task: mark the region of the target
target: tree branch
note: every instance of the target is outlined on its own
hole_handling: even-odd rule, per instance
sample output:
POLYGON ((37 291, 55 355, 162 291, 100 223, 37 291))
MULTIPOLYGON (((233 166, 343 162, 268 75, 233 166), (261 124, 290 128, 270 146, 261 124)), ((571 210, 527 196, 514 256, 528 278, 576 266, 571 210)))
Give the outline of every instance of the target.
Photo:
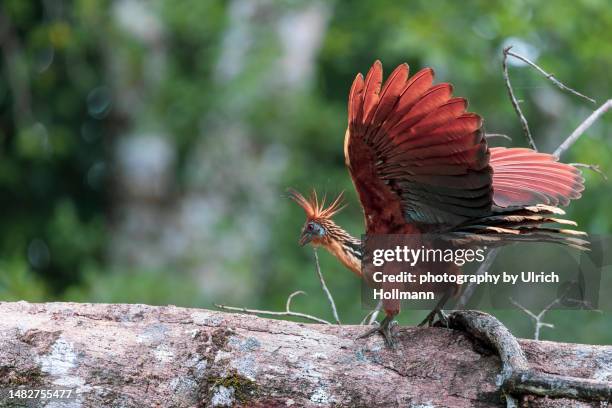
MULTIPOLYGON (((536 145, 529 128, 528 123, 519 105, 519 101, 516 98, 509 77, 507 62, 507 57, 511 56, 524 62, 533 68, 562 90, 569 92, 590 102, 595 103, 597 102, 593 99, 567 86, 554 77, 554 75, 547 72, 539 66, 525 57, 511 51, 512 45, 503 49, 503 57, 502 64, 505 83, 513 107, 518 116, 525 135, 531 147, 537 151, 536 145)), ((578 127, 558 149, 552 154, 558 158, 566 150, 604 113, 609 110, 612 102, 608 100, 578 127)))
POLYGON ((259 315, 278 316, 285 316, 302 318, 311 321, 330 325, 331 323, 323 319, 311 315, 298 312, 295 312, 290 309, 292 300, 294 296, 302 294, 307 296, 306 292, 301 291, 297 291, 290 294, 286 302, 286 307, 285 311, 273 311, 254 309, 250 309, 243 307, 238 307, 228 306, 220 304, 215 304, 215 307, 224 310, 241 312, 242 313, 259 315))
POLYGON ((503 58, 502 62, 503 74, 507 91, 511 101, 513 107, 521 123, 522 128, 525 135, 532 149, 537 151, 537 147, 533 138, 530 131, 527 120, 524 115, 519 105, 519 102, 515 96, 510 80, 508 69, 507 60, 510 50, 513 46, 509 46, 503 49, 503 58))
MULTIPOLYGON (((535 144, 530 132, 527 121, 519 107, 519 103, 515 97, 509 77, 507 63, 507 57, 511 56, 523 61, 537 70, 562 89, 569 91, 592 102, 596 101, 566 86, 550 74, 528 59, 509 50, 513 47, 511 45, 503 50, 503 73, 507 89, 513 106, 518 116, 526 136, 532 148, 537 151, 535 144)), ((612 99, 608 99, 601 107, 596 110, 575 129, 572 133, 555 151, 552 155, 558 158, 573 145, 586 130, 605 113, 612 107, 612 99)), ((457 303, 456 308, 461 309, 465 308, 475 289, 475 284, 470 283, 463 292, 457 303)), ((487 254, 487 256, 475 274, 480 275, 489 269, 493 263, 499 249, 495 248, 487 254)), ((569 163, 575 167, 580 167, 587 168, 599 174, 607 181, 607 176, 603 173, 597 164, 569 163)), ((486 134, 487 137, 500 137, 506 135, 496 134, 486 134)))
POLYGON ((525 57, 510 51, 511 47, 509 47, 505 50, 505 54, 509 55, 522 61, 526 63, 535 69, 540 73, 546 78, 550 80, 553 84, 560 88, 561 90, 569 92, 590 102, 595 104, 597 102, 595 100, 565 85, 557 79, 554 75, 549 73, 545 71, 539 66, 525 57))
POLYGON ((511 395, 534 395, 558 398, 571 398, 592 401, 608 401, 612 399, 612 383, 608 381, 601 381, 547 373, 542 370, 535 370, 530 366, 523 350, 516 339, 501 322, 492 316, 482 312, 474 311, 460 311, 450 314, 449 321, 451 326, 465 331, 495 350, 501 359, 502 365, 500 384, 505 393, 511 395))
POLYGON ((379 313, 382 309, 382 301, 379 301, 374 309, 368 312, 365 317, 361 320, 360 325, 371 325, 375 323, 377 319, 379 313))
POLYGON ((543 322, 542 320, 544 316, 550 309, 558 304, 560 300, 559 298, 548 304, 541 312, 536 315, 532 312, 514 300, 515 299, 510 298, 511 303, 517 307, 530 317, 534 322, 535 327, 534 332, 534 339, 539 340, 540 329, 543 327, 554 328, 553 324, 543 322))
POLYGON ((604 181, 607 181, 608 179, 607 175, 602 171, 599 165, 595 164, 575 163, 567 163, 570 165, 579 168, 586 168, 598 174, 602 177, 604 181))
POLYGON ((322 288, 327 297, 330 304, 332 310, 333 316, 337 324, 341 324, 335 303, 322 275, 320 265, 317 250, 314 246, 313 249, 315 260, 316 271, 322 288))
POLYGON ((609 111, 612 107, 612 99, 608 99, 604 104, 597 109, 578 126, 558 148, 554 151, 553 155, 559 159, 586 131, 586 130, 604 114, 609 111))
POLYGON ((509 136, 504 134, 492 133, 486 133, 485 136, 487 139, 494 138, 502 138, 511 142, 512 142, 512 138, 509 136))
MULTIPOLYGON (((487 254, 484 261, 479 267, 475 274, 476 276, 481 275, 489 271, 496 257, 500 250, 500 248, 492 248, 487 254)), ((463 291, 456 305, 456 309, 465 309, 475 290, 477 285, 471 281, 466 287, 463 291)))
MULTIPOLYGON (((64 388, 73 389, 76 396, 72 402, 44 401, 50 405, 90 407, 260 407, 312 407, 343 406, 360 407, 427 406, 464 408, 476 406, 486 408, 499 407, 502 395, 496 380, 502 367, 498 357, 474 343, 466 332, 441 328, 398 328, 398 346, 396 350, 387 349, 381 336, 355 340, 365 327, 298 323, 239 314, 166 306, 102 304, 2 302, 0 308, 0 406, 23 406, 25 401, 6 401, 6 390, 64 388)), ((501 351, 502 363, 529 368, 533 371, 514 371, 503 383, 505 392, 537 395, 529 403, 529 407, 587 407, 592 405, 563 396, 574 391, 572 398, 594 399, 609 396, 612 374, 610 363, 612 347, 517 340, 501 351), (551 389, 551 384, 563 384, 565 388, 551 389), (542 398, 542 394, 554 395, 556 399, 542 398), (512 346, 519 357, 511 355, 512 346)), ((470 327, 491 321, 483 313, 471 312, 477 318, 470 327)), ((460 322, 459 314, 453 314, 453 321, 460 322)), ((27 401, 30 406, 39 406, 36 401, 27 401)))
MULTIPOLYGON (((319 323, 328 324, 332 324, 326 320, 307 314, 292 311, 290 308, 293 297, 301 294, 306 295, 306 292, 302 291, 297 291, 290 294, 286 302, 285 312, 254 309, 250 309, 243 307, 238 307, 215 304, 216 307, 223 310, 234 311, 250 314, 273 316, 288 316, 301 318, 319 323)), ((313 247, 317 275, 322 288, 327 297, 332 309, 332 312, 336 323, 339 325, 341 324, 335 303, 331 294, 326 284, 321 271, 317 250, 313 247)))

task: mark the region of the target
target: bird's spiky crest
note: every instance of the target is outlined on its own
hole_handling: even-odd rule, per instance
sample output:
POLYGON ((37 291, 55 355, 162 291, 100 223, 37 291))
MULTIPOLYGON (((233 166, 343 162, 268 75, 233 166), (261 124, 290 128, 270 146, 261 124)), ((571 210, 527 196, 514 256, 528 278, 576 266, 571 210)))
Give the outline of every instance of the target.
POLYGON ((316 191, 313 189, 308 199, 303 196, 302 194, 295 190, 289 189, 288 193, 290 198, 303 208, 308 219, 329 219, 346 207, 342 202, 344 192, 341 192, 331 203, 328 207, 325 207, 326 195, 319 203, 319 201, 316 191))

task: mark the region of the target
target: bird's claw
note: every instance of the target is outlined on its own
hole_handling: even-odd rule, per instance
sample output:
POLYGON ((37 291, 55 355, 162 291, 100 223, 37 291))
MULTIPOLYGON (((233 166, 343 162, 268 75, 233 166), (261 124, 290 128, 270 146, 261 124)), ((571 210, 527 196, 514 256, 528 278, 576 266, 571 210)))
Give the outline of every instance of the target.
POLYGON ((393 328, 399 324, 390 316, 386 316, 380 324, 376 323, 376 327, 372 328, 362 335, 358 336, 358 339, 361 339, 369 337, 374 334, 379 333, 383 336, 386 345, 390 348, 394 349, 398 343, 394 338, 393 328))
POLYGON ((439 323, 444 327, 449 328, 450 325, 449 320, 447 315, 443 310, 439 310, 438 313, 438 319, 439 317, 438 323, 439 323))
POLYGON ((417 327, 421 327, 426 324, 430 327, 434 326, 434 321, 436 316, 438 316, 438 322, 442 326, 448 328, 449 326, 449 322, 448 317, 444 311, 440 309, 433 309, 426 317, 417 327))

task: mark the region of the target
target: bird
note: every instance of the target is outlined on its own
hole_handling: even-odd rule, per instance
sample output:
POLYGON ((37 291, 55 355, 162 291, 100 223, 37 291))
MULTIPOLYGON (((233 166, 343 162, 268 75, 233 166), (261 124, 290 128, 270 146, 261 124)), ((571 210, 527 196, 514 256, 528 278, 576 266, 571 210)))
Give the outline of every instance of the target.
MULTIPOLYGON (((555 156, 526 148, 488 147, 481 116, 467 111, 467 99, 452 96, 453 88, 449 83, 434 84, 433 68, 424 68, 411 75, 408 63, 400 64, 384 82, 382 62, 376 60, 365 77, 360 72, 354 79, 348 96, 348 123, 344 138, 344 152, 345 162, 363 210, 366 237, 371 235, 406 234, 416 237, 432 234, 442 234, 463 243, 488 243, 494 246, 517 241, 541 241, 558 243, 580 249, 587 248, 586 233, 562 227, 577 226, 575 222, 559 217, 565 214, 561 207, 580 197, 584 189, 584 180, 578 168, 559 162, 555 156), (558 223, 562 228, 550 226, 558 223)), ((363 240, 353 237, 331 219, 344 208, 342 192, 326 206, 325 197, 319 198, 315 190, 307 197, 290 188, 288 196, 306 212, 306 221, 300 234, 299 245, 323 246, 355 275, 371 283, 371 273, 361 268, 365 254, 363 240)), ((385 316, 380 324, 360 337, 366 337, 379 332, 390 347, 396 343, 390 328, 401 307, 398 301, 383 299, 382 306, 385 316)), ((436 316, 444 320, 443 305, 458 288, 449 289, 422 323, 432 325, 436 316)))

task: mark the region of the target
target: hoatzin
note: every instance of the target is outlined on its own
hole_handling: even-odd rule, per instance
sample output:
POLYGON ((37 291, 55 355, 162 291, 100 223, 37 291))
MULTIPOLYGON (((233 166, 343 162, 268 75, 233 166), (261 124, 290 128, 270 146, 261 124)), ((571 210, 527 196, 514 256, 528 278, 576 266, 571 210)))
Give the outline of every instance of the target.
MULTIPOLYGON (((576 231, 545 226, 550 223, 576 225, 571 221, 554 217, 565 213, 557 206, 566 206, 570 200, 579 198, 584 188, 581 173, 570 165, 559 163, 554 156, 524 148, 489 148, 483 130, 483 122, 480 116, 466 111, 466 99, 452 96, 452 86, 447 83, 432 85, 434 74, 433 69, 425 68, 410 77, 408 64, 398 66, 382 86, 382 64, 376 60, 364 79, 361 73, 357 75, 350 90, 348 104, 348 125, 344 141, 345 160, 363 209, 367 234, 417 234, 436 233, 455 234, 465 240, 470 238, 494 244, 509 241, 548 241, 583 248, 589 243, 577 237, 586 234, 576 231)), ((290 197, 305 210, 307 218, 299 241, 301 245, 309 243, 326 248, 356 275, 361 276, 362 243, 332 221, 332 216, 341 210, 341 194, 328 206, 318 200, 315 191, 309 199, 290 189, 290 197)), ((379 326, 365 334, 380 332, 389 344, 393 343, 389 325, 400 310, 399 301, 383 300, 383 308, 386 316, 379 326)), ((448 297, 446 294, 423 322, 431 325, 436 315, 443 317, 441 310, 448 297)))

